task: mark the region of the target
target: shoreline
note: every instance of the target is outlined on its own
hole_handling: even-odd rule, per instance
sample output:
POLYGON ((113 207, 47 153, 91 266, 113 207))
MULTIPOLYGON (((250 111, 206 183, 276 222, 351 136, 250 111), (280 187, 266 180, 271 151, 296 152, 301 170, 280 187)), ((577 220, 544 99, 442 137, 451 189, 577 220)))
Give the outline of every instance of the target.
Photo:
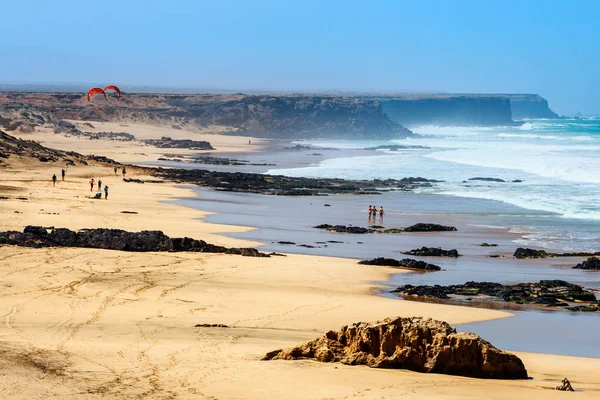
MULTIPOLYGON (((534 379, 527 381, 477 380, 451 376, 423 374, 400 370, 382 370, 302 361, 267 363, 258 361, 266 352, 312 340, 323 332, 358 320, 373 321, 396 314, 429 316, 456 324, 510 317, 510 313, 457 306, 436 305, 387 299, 374 294, 382 281, 404 274, 390 268, 358 266, 353 259, 290 254, 287 258, 254 259, 202 253, 138 253, 70 248, 36 249, 1 247, 4 264, 0 310, 8 323, 1 326, 2 348, 0 392, 15 398, 28 398, 43 392, 64 398, 98 395, 124 399, 142 395, 158 397, 167 395, 260 398, 267 396, 305 399, 308 389, 318 397, 340 398, 360 392, 369 397, 396 397, 408 390, 418 396, 476 398, 529 397, 533 399, 559 398, 563 394, 545 390, 559 383, 565 373, 585 398, 594 398, 600 390, 600 383, 595 379, 600 360, 519 353, 534 379), (46 379, 31 379, 41 373, 37 365, 50 365, 61 373, 43 375, 46 379), (223 323, 232 328, 193 328, 198 323, 223 323), (274 382, 265 388, 255 388, 256 377, 274 382)), ((251 232, 245 227, 203 222, 211 213, 173 204, 176 198, 192 196, 190 190, 175 184, 127 184, 96 167, 75 168, 55 190, 47 178, 48 164, 21 168, 0 184, 20 188, 1 203, 0 224, 3 230, 30 224, 78 229, 99 226, 131 230, 160 229, 171 236, 187 236, 226 246, 247 246, 255 243, 221 234, 251 232), (100 175, 112 188, 108 201, 87 199, 88 178, 100 175), (18 201, 15 193, 23 193, 29 200, 18 201), (136 215, 120 214, 123 210, 142 212, 136 215)), ((133 168, 129 174, 139 178, 133 168)))

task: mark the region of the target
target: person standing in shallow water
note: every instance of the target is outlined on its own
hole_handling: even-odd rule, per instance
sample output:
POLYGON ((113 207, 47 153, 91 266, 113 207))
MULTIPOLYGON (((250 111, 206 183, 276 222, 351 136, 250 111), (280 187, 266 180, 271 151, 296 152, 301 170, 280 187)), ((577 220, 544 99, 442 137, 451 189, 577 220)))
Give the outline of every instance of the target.
POLYGON ((372 211, 372 217, 373 221, 376 221, 377 214, 377 210, 376 206, 373 206, 372 211))
POLYGON ((380 207, 379 213, 380 223, 383 223, 384 215, 385 214, 383 209, 384 208, 380 206, 380 207))
POLYGON ((369 221, 371 220, 372 212, 372 207, 373 206, 369 205, 368 212, 368 217, 369 221))
POLYGON ((53 174, 52 178, 53 184, 54 187, 56 183, 57 178, 56 175, 57 174, 53 174))
POLYGON ((108 195, 108 189, 109 189, 107 185, 105 186, 104 187, 105 199, 107 199, 108 195))

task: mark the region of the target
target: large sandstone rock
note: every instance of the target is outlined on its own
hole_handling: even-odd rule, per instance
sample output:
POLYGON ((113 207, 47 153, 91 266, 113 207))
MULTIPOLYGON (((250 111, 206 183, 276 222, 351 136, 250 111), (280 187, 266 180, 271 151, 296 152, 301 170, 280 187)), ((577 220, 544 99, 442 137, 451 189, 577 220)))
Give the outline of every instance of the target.
POLYGON ((459 333, 447 323, 430 319, 396 317, 373 323, 358 323, 342 327, 340 331, 329 331, 322 337, 293 348, 271 351, 262 360, 284 360, 313 359, 323 362, 339 362, 350 365, 366 365, 373 368, 390 368, 407 369, 420 372, 440 373, 480 378, 507 379, 527 379, 527 372, 522 362, 517 356, 501 351, 474 333, 459 333))

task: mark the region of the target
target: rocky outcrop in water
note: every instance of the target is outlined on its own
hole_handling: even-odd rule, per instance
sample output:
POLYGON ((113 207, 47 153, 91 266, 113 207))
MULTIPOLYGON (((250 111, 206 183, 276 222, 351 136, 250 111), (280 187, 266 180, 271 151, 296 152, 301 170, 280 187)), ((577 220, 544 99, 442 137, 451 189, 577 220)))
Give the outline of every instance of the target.
POLYGON ((424 223, 418 223, 403 229, 407 232, 434 232, 453 231, 457 231, 456 227, 450 226, 446 226, 438 224, 424 223))
POLYGON ((505 183, 506 181, 502 179, 497 178, 485 177, 473 177, 475 178, 470 178, 467 180, 472 181, 479 181, 494 182, 505 183))
POLYGON ((577 269, 592 270, 600 271, 600 258, 596 257, 591 257, 586 260, 581 263, 580 263, 573 267, 573 268, 577 269))
POLYGON ((403 252, 403 254, 411 255, 415 256, 432 257, 447 257, 456 258, 460 256, 460 255, 456 249, 448 250, 444 250, 440 248, 430 247, 426 247, 424 246, 419 249, 414 249, 407 252, 403 252))
POLYGON ((197 169, 175 169, 157 168, 145 170, 150 174, 179 183, 188 183, 215 188, 219 190, 237 192, 245 192, 275 195, 310 195, 346 193, 351 194, 376 194, 384 190, 399 190, 406 191, 424 187, 431 187, 436 181, 418 177, 404 178, 399 180, 391 179, 366 181, 368 180, 354 181, 338 179, 290 177, 286 176, 236 172, 212 171, 197 169))
POLYGON ((450 299, 454 296, 466 296, 470 298, 486 296, 488 300, 514 303, 519 304, 531 304, 558 307, 568 307, 577 302, 596 302, 596 298, 593 292, 582 287, 562 280, 543 280, 536 283, 520 283, 513 285, 506 285, 490 282, 468 282, 464 284, 444 286, 436 285, 432 286, 424 285, 419 286, 407 285, 396 288, 393 292, 405 296, 413 296, 443 299, 450 299))
POLYGON ((375 233, 380 231, 373 229, 361 227, 350 226, 338 225, 323 224, 312 227, 318 229, 324 229, 330 232, 343 233, 358 234, 375 233))
POLYGON ((267 257, 269 256, 253 248, 229 248, 209 244, 202 240, 187 238, 170 238, 161 231, 152 231, 130 232, 118 229, 85 229, 78 231, 74 231, 64 228, 46 228, 39 226, 26 226, 23 232, 13 231, 0 232, 0 245, 12 245, 35 248, 56 247, 71 247, 104 249, 137 252, 179 252, 183 251, 234 254, 253 257, 267 257))
POLYGON ((478 378, 503 379, 527 379, 528 375, 523 363, 517 356, 500 350, 474 333, 459 333, 447 323, 430 319, 418 318, 398 318, 385 319, 374 323, 361 322, 342 327, 339 331, 329 331, 322 337, 293 348, 276 350, 266 354, 263 360, 288 360, 311 359, 322 362, 338 362, 349 365, 366 365, 372 368, 385 368, 406 369, 419 372, 448 374, 478 378))
POLYGON ((555 253, 547 252, 543 250, 538 250, 527 248, 517 248, 513 256, 518 259, 541 258, 564 257, 585 257, 600 256, 600 252, 591 253, 587 252, 561 253, 555 253))
POLYGON ((407 259, 398 260, 387 258, 380 257, 373 259, 360 261, 359 264, 364 265, 386 266, 395 267, 399 267, 429 271, 438 271, 442 269, 439 266, 421 261, 405 258, 407 259))

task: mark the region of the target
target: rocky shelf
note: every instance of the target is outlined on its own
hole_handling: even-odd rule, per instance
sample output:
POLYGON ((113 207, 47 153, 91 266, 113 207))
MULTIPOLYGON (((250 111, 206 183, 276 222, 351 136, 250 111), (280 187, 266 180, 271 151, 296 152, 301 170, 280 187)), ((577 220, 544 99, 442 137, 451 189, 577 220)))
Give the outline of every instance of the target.
POLYGON ((415 177, 405 178, 398 180, 394 179, 378 180, 365 180, 355 181, 340 179, 325 179, 293 177, 252 173, 213 171, 194 169, 146 168, 148 173, 166 180, 181 183, 188 183, 215 188, 222 191, 243 192, 274 195, 320 195, 345 193, 350 194, 376 194, 384 190, 400 190, 407 191, 422 187, 431 187, 436 181, 415 177))
POLYGON ((402 253, 408 255, 428 257, 445 257, 456 258, 460 256, 460 255, 456 249, 448 250, 444 250, 440 248, 434 247, 426 247, 424 246, 419 249, 413 249, 409 251, 402 253))
POLYGON ((423 223, 419 223, 405 228, 391 228, 387 229, 381 226, 372 226, 368 228, 351 226, 323 224, 312 227, 318 229, 324 229, 330 232, 355 234, 378 233, 391 233, 414 232, 429 232, 450 231, 454 231, 458 230, 454 227, 435 224, 423 223))
POLYGON ((439 266, 421 261, 416 260, 407 258, 406 259, 398 260, 382 257, 373 259, 360 261, 359 264, 364 265, 386 266, 413 269, 427 271, 438 271, 442 269, 439 266))
POLYGON ((427 373, 434 373, 493 379, 527 379, 528 375, 523 363, 517 356, 500 350, 474 333, 457 333, 456 329, 445 322, 422 318, 398 318, 389 318, 373 323, 358 322, 343 327, 337 331, 331 330, 321 337, 307 343, 291 348, 274 350, 264 355, 263 360, 295 360, 310 359, 322 362, 337 362, 348 365, 365 365, 372 368, 403 369, 427 373))
POLYGON ((600 256, 600 252, 591 253, 587 252, 563 253, 555 253, 547 252, 543 250, 536 250, 528 248, 517 248, 513 256, 518 259, 529 259, 542 258, 565 257, 585 257, 600 256))
POLYGON ((595 257, 591 257, 581 263, 578 264, 573 267, 575 269, 591 270, 596 271, 600 271, 600 258, 595 257))
POLYGON ((149 139, 143 141, 145 144, 160 148, 179 148, 195 150, 214 150, 210 143, 206 141, 198 141, 186 139, 182 140, 177 139, 173 139, 165 136, 160 139, 149 139))
POLYGON ((269 255, 252 248, 228 248, 207 243, 205 241, 188 238, 170 238, 161 231, 152 231, 130 232, 118 229, 83 229, 79 231, 74 231, 64 228, 47 228, 39 226, 26 226, 23 232, 15 231, 0 232, 0 245, 12 245, 35 248, 56 247, 71 247, 105 249, 138 252, 184 252, 182 251, 234 254, 253 257, 268 257, 269 255))
POLYGON ((432 286, 424 285, 417 286, 407 285, 399 287, 391 292, 404 297, 412 297, 431 298, 447 300, 471 300, 476 299, 497 302, 513 303, 523 305, 527 304, 551 307, 573 311, 597 311, 600 305, 593 291, 585 289, 581 286, 561 280, 542 280, 534 283, 520 283, 513 285, 506 285, 490 282, 468 282, 464 284, 444 286, 436 285, 432 286))

